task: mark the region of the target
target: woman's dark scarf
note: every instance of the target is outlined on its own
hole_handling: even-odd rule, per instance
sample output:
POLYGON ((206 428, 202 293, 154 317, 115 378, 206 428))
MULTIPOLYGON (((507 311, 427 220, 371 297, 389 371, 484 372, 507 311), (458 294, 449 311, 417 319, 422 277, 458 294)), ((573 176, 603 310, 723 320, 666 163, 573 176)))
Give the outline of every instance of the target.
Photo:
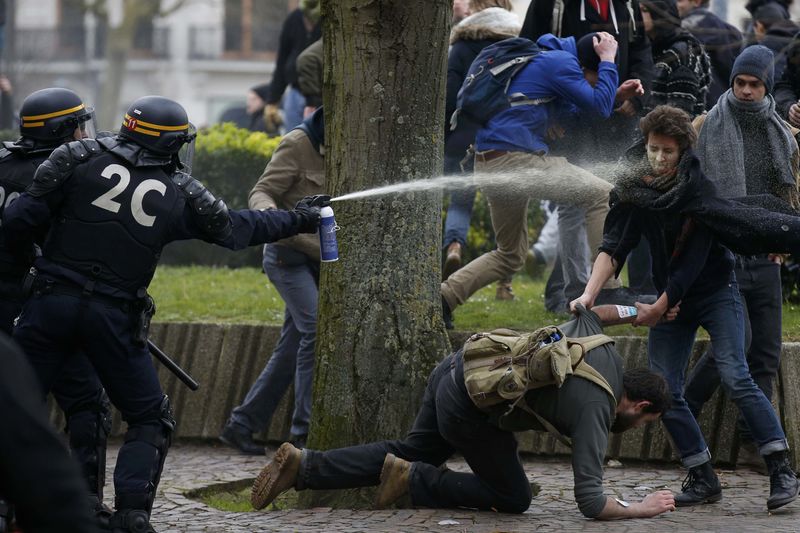
POLYGON ((669 214, 689 215, 696 221, 707 226, 717 239, 734 252, 744 255, 751 255, 767 253, 800 253, 800 215, 785 202, 773 195, 755 195, 732 199, 719 198, 716 187, 701 171, 699 161, 690 148, 684 152, 679 162, 673 186, 662 192, 650 185, 645 184, 642 178, 652 172, 645 156, 635 159, 635 154, 642 153, 643 143, 628 152, 634 159, 619 175, 615 187, 610 194, 612 208, 617 204, 631 204, 641 209, 669 214))

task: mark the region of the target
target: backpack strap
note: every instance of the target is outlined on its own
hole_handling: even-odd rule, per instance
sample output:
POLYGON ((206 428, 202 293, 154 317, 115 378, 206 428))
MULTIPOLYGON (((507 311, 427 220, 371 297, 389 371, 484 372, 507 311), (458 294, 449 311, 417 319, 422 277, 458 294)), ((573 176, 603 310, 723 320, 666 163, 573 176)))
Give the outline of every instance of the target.
POLYGON ((509 412, 514 409, 512 408, 518 407, 533 415, 539 422, 551 435, 568 448, 572 447, 571 439, 565 436, 554 427, 550 422, 530 408, 524 400, 525 396, 524 394, 510 407, 509 412))
MULTIPOLYGON (((616 406, 616 398, 612 389, 606 378, 584 360, 582 358, 573 370, 573 375, 581 377, 595 383, 608 393, 616 406)), ((603 334, 597 334, 589 336, 576 338, 569 338, 568 340, 571 344, 575 344, 581 346, 584 354, 600 346, 616 342, 610 337, 603 334)))

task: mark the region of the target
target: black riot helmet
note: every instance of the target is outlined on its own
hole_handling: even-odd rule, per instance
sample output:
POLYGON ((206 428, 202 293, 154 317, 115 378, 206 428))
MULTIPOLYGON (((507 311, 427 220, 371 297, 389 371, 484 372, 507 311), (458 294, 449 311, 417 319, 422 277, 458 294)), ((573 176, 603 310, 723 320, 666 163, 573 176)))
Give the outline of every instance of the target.
POLYGON ((186 111, 181 105, 174 101, 160 96, 144 96, 133 102, 124 116, 119 134, 124 137, 155 153, 166 155, 177 154, 183 145, 192 141, 196 135, 193 126, 189 123, 186 111))
POLYGON ((86 107, 80 97, 73 91, 63 88, 47 88, 34 92, 26 97, 22 104, 20 111, 20 136, 46 142, 62 143, 65 139, 72 137, 77 128, 83 129, 93 118, 93 110, 86 107))

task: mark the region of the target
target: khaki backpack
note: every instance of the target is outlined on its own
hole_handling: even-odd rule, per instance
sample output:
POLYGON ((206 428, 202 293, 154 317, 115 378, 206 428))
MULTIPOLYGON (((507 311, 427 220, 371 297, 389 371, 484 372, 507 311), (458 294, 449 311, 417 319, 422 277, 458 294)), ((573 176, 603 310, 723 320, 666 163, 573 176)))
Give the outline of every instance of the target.
POLYGON ((560 387, 571 374, 595 383, 608 393, 616 406, 616 399, 611 387, 605 378, 583 359, 587 353, 596 347, 615 342, 610 337, 600 334, 577 338, 567 338, 557 326, 547 326, 528 333, 521 333, 508 329, 497 329, 487 333, 478 333, 471 336, 463 346, 464 380, 468 394, 475 405, 485 410, 504 402, 511 402, 506 415, 518 407, 534 415, 545 428, 563 443, 570 446, 569 440, 563 436, 547 421, 528 407, 524 399, 525 393, 531 390, 552 385, 560 387))

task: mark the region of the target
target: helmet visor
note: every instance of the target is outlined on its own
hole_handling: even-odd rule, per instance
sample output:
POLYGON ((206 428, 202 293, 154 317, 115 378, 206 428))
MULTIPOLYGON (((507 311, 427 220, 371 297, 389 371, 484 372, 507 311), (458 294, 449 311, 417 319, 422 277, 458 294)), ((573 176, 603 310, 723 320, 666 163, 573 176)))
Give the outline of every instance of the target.
POLYGON ((178 156, 183 166, 183 171, 190 175, 191 173, 195 149, 195 141, 197 134, 196 127, 190 122, 185 138, 184 143, 181 147, 178 153, 178 156))
POLYGON ((96 116, 93 108, 86 107, 86 113, 78 117, 78 127, 76 131, 76 139, 79 138, 83 139, 88 138, 95 138, 98 130, 97 127, 96 116))

